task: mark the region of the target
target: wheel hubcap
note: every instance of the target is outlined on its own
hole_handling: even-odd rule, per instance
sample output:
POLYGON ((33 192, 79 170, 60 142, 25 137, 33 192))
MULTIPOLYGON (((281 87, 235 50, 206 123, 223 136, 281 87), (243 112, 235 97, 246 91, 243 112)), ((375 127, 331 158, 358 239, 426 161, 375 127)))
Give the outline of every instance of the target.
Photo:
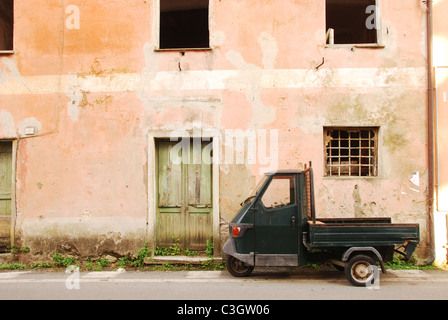
POLYGON ((353 277, 357 279, 359 281, 365 282, 369 281, 371 277, 373 274, 373 269, 371 265, 364 262, 359 262, 358 264, 354 265, 352 269, 352 273, 353 277))
POLYGON ((236 259, 234 259, 233 264, 234 269, 239 272, 243 272, 247 270, 250 267, 246 265, 241 261, 236 259))

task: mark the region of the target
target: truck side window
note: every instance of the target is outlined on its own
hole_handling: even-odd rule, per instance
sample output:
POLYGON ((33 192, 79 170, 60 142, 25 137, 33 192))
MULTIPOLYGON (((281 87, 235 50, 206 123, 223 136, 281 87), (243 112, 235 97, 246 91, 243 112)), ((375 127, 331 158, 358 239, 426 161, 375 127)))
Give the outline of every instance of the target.
POLYGON ((275 176, 269 185, 263 196, 261 200, 263 204, 266 208, 273 208, 285 206, 295 204, 295 189, 294 176, 275 176))

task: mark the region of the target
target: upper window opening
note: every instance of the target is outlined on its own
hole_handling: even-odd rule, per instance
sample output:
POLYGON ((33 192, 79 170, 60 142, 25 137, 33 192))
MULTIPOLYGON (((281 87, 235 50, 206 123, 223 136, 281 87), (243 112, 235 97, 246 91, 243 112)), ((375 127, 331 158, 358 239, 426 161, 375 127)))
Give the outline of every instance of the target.
POLYGON ((160 0, 160 41, 159 45, 160 49, 177 49, 200 48, 209 48, 209 0, 160 0))
POLYGON ((376 24, 377 20, 376 13, 376 0, 326 0, 326 18, 327 44, 377 44, 377 31, 376 24))
POLYGON ((13 50, 13 0, 1 0, 0 3, 0 51, 9 51, 13 50))

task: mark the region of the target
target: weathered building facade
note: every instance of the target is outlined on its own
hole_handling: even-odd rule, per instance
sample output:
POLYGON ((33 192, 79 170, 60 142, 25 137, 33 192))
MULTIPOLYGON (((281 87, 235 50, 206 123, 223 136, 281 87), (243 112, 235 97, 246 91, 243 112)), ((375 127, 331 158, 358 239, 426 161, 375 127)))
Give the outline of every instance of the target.
POLYGON ((285 0, 281 2, 246 0, 229 1, 213 0, 130 0, 110 1, 59 0, 31 1, 2 1, 0 52, 0 160, 4 176, 1 220, 2 240, 29 247, 34 254, 60 252, 91 256, 104 254, 127 255, 134 253, 147 241, 151 248, 179 241, 185 249, 204 249, 207 239, 213 239, 216 255, 228 235, 226 225, 255 184, 262 171, 283 168, 297 169, 312 160, 315 173, 316 210, 319 217, 390 216, 394 222, 420 223, 421 241, 416 256, 427 260, 432 246, 429 198, 427 11, 426 2, 414 0, 285 0))

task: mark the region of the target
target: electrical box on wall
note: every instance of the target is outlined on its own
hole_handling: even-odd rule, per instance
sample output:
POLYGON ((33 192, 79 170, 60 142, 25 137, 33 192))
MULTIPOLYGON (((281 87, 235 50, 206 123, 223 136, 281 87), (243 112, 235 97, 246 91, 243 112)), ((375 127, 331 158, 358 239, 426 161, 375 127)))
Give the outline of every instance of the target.
POLYGON ((35 135, 36 133, 36 128, 32 127, 28 127, 26 128, 25 129, 25 135, 35 135))

